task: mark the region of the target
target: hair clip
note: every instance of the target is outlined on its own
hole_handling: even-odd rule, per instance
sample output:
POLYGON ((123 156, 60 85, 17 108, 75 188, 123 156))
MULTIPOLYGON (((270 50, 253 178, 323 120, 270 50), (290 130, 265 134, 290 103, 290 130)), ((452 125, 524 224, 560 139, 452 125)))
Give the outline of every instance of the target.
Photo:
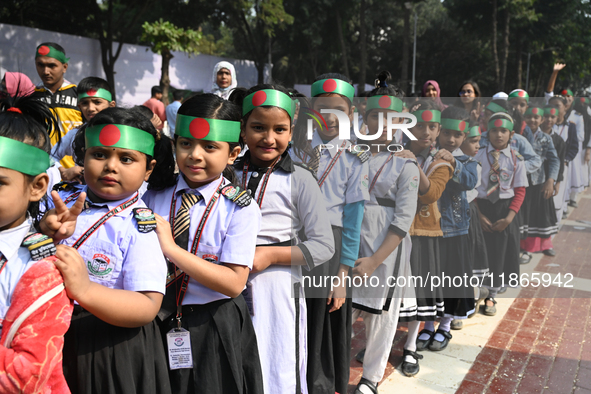
POLYGON ((19 108, 15 107, 11 107, 6 110, 8 112, 13 112, 17 113, 22 114, 22 112, 19 108))

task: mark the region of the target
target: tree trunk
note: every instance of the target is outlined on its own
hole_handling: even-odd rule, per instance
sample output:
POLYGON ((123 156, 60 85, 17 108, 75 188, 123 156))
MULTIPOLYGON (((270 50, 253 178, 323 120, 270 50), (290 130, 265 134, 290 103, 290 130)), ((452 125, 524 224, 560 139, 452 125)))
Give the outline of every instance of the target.
POLYGON ((342 25, 342 20, 340 14, 340 12, 337 8, 336 13, 337 31, 341 48, 341 53, 343 65, 343 71, 344 75, 350 78, 349 70, 348 65, 348 60, 342 25))
POLYGON ((403 19, 403 23, 402 52, 401 76, 400 83, 401 88, 406 92, 409 85, 409 79, 408 73, 410 54, 410 11, 402 2, 403 19))
POLYGON ((500 82, 500 70, 498 54, 497 45, 497 19, 498 9, 497 0, 492 0, 492 9, 493 7, 492 14, 492 43, 493 55, 495 70, 495 79, 497 90, 502 90, 500 82))
POLYGON ((503 37, 503 57, 501 75, 501 90, 505 90, 506 81, 507 67, 510 42, 509 44, 510 21, 510 15, 508 2, 505 9, 505 27, 503 37))
POLYGON ((171 52, 167 49, 168 50, 163 50, 162 56, 162 64, 161 73, 160 86, 163 91, 162 102, 166 107, 169 103, 169 89, 170 85, 169 70, 170 60, 174 57, 171 52))
POLYGON ((517 66, 517 88, 522 89, 523 89, 522 79, 523 69, 523 61, 522 43, 521 39, 518 38, 517 47, 517 61, 518 59, 517 66))
POLYGON ((263 61, 258 61, 260 62, 255 62, 255 65, 257 69, 257 84, 263 84, 264 82, 264 74, 265 62, 263 61))
POLYGON ((360 73, 359 78, 358 93, 362 93, 365 92, 366 71, 367 63, 367 50, 366 27, 366 22, 365 18, 366 10, 366 0, 361 0, 360 13, 360 34, 359 38, 360 42, 360 73))

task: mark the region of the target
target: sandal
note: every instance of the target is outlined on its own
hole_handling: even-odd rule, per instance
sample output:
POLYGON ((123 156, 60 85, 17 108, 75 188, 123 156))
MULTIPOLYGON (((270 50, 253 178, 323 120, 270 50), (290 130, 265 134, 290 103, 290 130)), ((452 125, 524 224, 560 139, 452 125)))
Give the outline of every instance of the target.
POLYGON ((436 340, 434 335, 432 342, 429 346, 429 350, 434 351, 439 351, 443 350, 448 346, 449 342, 452 338, 452 335, 448 332, 439 329, 435 332, 441 334, 444 338, 444 340, 440 342, 436 340))
POLYGON ((404 348, 403 355, 403 361, 401 365, 401 369, 404 375, 411 377, 416 375, 420 370, 420 368, 418 360, 423 359, 423 356, 415 352, 405 349, 404 348), (416 363, 410 363, 405 361, 405 356, 410 356, 415 359, 416 363))
POLYGON ((434 332, 426 329, 424 329, 420 331, 418 336, 416 342, 417 351, 422 351, 427 349, 433 340, 433 338, 435 334, 434 332), (429 337, 427 340, 423 340, 419 339, 421 335, 421 334, 425 333, 429 335, 429 337))
POLYGON ((492 316, 496 315, 497 312, 496 307, 497 302, 496 301, 494 298, 489 297, 485 299, 484 310, 484 315, 488 316, 492 316), (487 301, 491 301, 493 304, 492 306, 486 305, 487 301))
POLYGON ((362 377, 355 389, 354 394, 363 394, 368 392, 366 390, 362 391, 361 392, 361 387, 365 386, 374 394, 378 394, 378 392, 377 385, 374 385, 373 383, 366 379, 362 377))

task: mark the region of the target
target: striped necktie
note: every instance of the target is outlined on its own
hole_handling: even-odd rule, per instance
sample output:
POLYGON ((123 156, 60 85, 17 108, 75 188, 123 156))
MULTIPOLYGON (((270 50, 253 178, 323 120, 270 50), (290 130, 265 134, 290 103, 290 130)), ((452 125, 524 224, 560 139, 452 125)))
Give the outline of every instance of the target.
POLYGON ((184 193, 182 196, 181 206, 175 217, 173 231, 174 238, 177 245, 186 250, 188 249, 190 218, 189 212, 192 206, 204 198, 200 195, 197 195, 189 193, 184 193))
POLYGON ((490 153, 494 160, 491 166, 489 173, 489 181, 487 193, 487 198, 494 204, 500 199, 499 168, 500 167, 499 162, 500 152, 496 150, 490 151, 490 153))
POLYGON ((320 163, 321 150, 323 145, 319 143, 313 150, 314 156, 313 156, 308 164, 309 168, 317 175, 318 171, 320 163))

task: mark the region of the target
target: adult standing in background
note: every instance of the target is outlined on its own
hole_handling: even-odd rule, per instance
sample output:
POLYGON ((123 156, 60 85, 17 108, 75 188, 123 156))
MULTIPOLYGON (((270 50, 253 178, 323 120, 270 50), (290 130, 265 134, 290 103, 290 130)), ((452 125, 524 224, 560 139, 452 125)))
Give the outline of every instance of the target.
MULTIPOLYGON (((80 126, 83 121, 82 115, 77 105, 78 98, 76 85, 67 81, 64 76, 68 67, 69 58, 66 57, 64 48, 58 44, 51 42, 46 42, 41 44, 36 48, 35 59, 35 64, 37 72, 42 82, 35 89, 33 96, 38 99, 47 103, 59 119, 60 130, 62 137, 71 130, 80 126)), ((69 168, 75 165, 71 156, 66 156, 61 161, 62 167, 69 168)), ((57 141, 57 134, 52 134, 51 142, 53 146, 57 141)))
POLYGON ((422 91, 422 97, 429 97, 434 100, 437 107, 440 111, 444 111, 443 110, 448 107, 442 103, 441 98, 441 93, 439 85, 435 80, 429 80, 424 83, 422 91))
POLYGON ((174 101, 166 107, 166 118, 168 119, 169 131, 169 137, 173 138, 175 133, 176 119, 178 111, 181 105, 181 101, 183 97, 183 91, 178 90, 173 93, 173 97, 174 101))
POLYGON ((29 78, 29 77, 22 73, 18 72, 9 72, 7 71, 2 78, 0 86, 0 98, 4 95, 8 95, 14 97, 21 97, 30 95, 34 93, 35 86, 29 78))
POLYGON ((237 88, 237 83, 236 72, 234 66, 230 63, 226 61, 221 61, 214 66, 212 82, 212 88, 211 93, 212 93, 226 100, 228 99, 233 89, 237 88))
POLYGON ((157 129, 161 130, 163 127, 163 122, 167 119, 164 105, 162 101, 163 94, 161 86, 153 86, 151 89, 151 98, 146 101, 143 105, 149 108, 152 112, 158 116, 162 123, 157 129))

